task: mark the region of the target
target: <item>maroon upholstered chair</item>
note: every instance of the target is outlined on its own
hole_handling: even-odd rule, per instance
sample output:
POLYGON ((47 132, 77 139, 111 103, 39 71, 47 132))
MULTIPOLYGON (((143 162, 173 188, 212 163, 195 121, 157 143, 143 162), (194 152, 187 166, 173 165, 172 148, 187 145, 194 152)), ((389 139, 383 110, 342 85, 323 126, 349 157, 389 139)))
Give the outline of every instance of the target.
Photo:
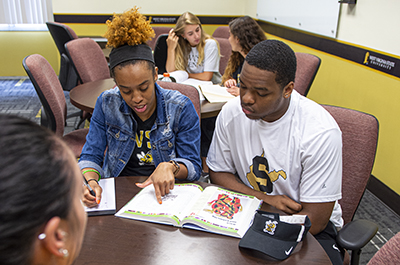
POLYGON ((82 129, 76 130, 64 135, 64 130, 67 113, 67 105, 62 87, 52 67, 44 57, 38 54, 34 54, 26 57, 23 60, 23 66, 33 84, 35 89, 42 104, 42 115, 46 115, 46 119, 47 123, 42 125, 55 132, 55 134, 63 139, 72 150, 75 156, 79 158, 83 146, 86 140, 86 134, 88 133, 88 129, 82 129))
POLYGON ((232 49, 228 39, 224 38, 216 37, 215 38, 218 42, 220 47, 220 51, 221 55, 219 69, 220 74, 223 75, 229 59, 231 55, 232 51, 232 49))
POLYGON ((194 106, 199 118, 200 118, 201 113, 200 106, 200 101, 199 94, 198 90, 194 87, 190 85, 181 84, 173 82, 171 82, 157 81, 158 85, 165 89, 176 90, 180 92, 182 94, 188 97, 192 102, 194 106))
POLYGON ((230 34, 229 31, 229 26, 220 26, 216 28, 212 35, 215 38, 224 38, 228 39, 230 34))
POLYGON ((294 85, 294 89, 302 95, 306 97, 316 75, 321 63, 321 59, 314 55, 303 53, 297 52, 295 53, 297 61, 297 67, 294 85))
POLYGON ((322 105, 334 118, 342 131, 342 159, 343 163, 342 180, 342 199, 338 201, 342 209, 342 216, 345 225, 339 233, 337 240, 338 244, 348 250, 352 250, 351 260, 351 264, 358 264, 361 248, 370 241, 377 231, 377 225, 367 220, 356 220, 352 222, 355 213, 362 198, 372 171, 376 153, 379 128, 378 120, 372 115, 357 111, 340 107, 322 105), (362 231, 360 236, 354 236, 355 226, 362 231))
POLYGON ((393 264, 400 264, 400 232, 399 232, 386 242, 383 246, 383 247, 378 250, 368 263, 368 265, 372 265, 393 264))
POLYGON ((64 47, 65 43, 74 39, 78 39, 78 37, 74 30, 67 25, 61 23, 55 22, 45 22, 60 54, 60 66, 59 79, 62 86, 65 91, 69 91, 70 90, 77 85, 78 81, 78 76, 75 70, 71 64, 64 47))
POLYGON ((110 74, 108 64, 103 52, 98 44, 93 40, 89 38, 81 38, 70 41, 64 45, 68 56, 71 60, 72 65, 73 65, 77 72, 81 82, 84 83, 110 78, 110 74))
POLYGON ((164 34, 168 34, 169 32, 172 28, 170 27, 152 27, 155 33, 155 37, 146 43, 152 48, 153 51, 155 48, 156 42, 159 35, 164 34))

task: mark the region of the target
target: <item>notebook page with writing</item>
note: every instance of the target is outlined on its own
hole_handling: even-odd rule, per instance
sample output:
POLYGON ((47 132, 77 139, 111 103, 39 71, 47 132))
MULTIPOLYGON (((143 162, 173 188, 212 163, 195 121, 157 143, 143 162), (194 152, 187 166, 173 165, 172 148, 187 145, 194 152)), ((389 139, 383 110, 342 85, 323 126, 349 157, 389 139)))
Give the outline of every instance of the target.
POLYGON ((88 214, 88 216, 103 215, 114 214, 116 211, 116 207, 115 186, 115 179, 113 178, 104 178, 99 181, 99 184, 103 190, 102 195, 102 197, 99 205, 95 207, 91 208, 84 206, 85 210, 88 214))

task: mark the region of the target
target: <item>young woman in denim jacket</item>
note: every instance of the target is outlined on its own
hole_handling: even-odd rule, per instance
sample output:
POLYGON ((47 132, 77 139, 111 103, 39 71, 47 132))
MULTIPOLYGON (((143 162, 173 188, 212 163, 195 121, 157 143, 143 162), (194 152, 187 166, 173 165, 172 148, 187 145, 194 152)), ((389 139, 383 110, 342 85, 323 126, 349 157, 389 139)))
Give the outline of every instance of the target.
POLYGON ((82 151, 79 164, 84 176, 96 194, 95 198, 86 189, 84 203, 88 206, 96 206, 100 201, 102 191, 96 180, 100 177, 117 177, 123 175, 150 175, 146 181, 137 185, 142 188, 153 183, 158 201, 161 204, 161 196, 167 194, 173 187, 176 179, 196 180, 200 177, 201 167, 199 150, 200 146, 200 133, 199 118, 190 99, 176 91, 162 89, 156 82, 158 76, 150 47, 144 43, 150 38, 142 38, 147 34, 151 37, 152 29, 146 20, 135 8, 120 15, 114 15, 113 21, 107 23, 109 27, 106 37, 108 37, 108 45, 114 47, 110 55, 110 64, 111 74, 118 86, 105 92, 99 96, 94 110, 86 143, 82 151), (120 23, 135 20, 136 32, 140 31, 144 34, 133 35, 126 39, 136 39, 136 44, 116 39, 116 35, 127 35, 120 23), (145 130, 140 127, 147 126, 145 130))

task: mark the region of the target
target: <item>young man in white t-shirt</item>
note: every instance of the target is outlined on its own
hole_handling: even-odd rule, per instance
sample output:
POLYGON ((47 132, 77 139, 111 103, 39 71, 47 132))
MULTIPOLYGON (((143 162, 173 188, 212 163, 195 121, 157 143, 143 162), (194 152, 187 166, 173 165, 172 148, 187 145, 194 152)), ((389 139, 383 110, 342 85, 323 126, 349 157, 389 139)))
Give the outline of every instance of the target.
POLYGON ((223 108, 217 119, 216 127, 206 163, 210 169, 210 179, 214 183, 247 194, 253 195, 287 214, 305 214, 310 218, 312 225, 309 231, 314 235, 324 248, 334 264, 342 264, 342 256, 335 244, 336 230, 343 225, 340 206, 337 201, 341 198, 342 158, 342 146, 341 131, 333 118, 324 108, 293 90, 296 68, 296 56, 289 46, 277 40, 266 40, 253 47, 246 57, 240 77, 240 96, 227 103, 223 108))

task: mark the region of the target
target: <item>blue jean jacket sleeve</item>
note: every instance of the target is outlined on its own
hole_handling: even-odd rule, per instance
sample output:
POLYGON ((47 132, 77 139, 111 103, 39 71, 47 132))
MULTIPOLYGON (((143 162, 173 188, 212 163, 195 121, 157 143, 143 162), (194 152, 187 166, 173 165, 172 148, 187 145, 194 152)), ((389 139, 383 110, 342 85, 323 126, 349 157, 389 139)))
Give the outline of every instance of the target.
POLYGON ((176 154, 177 156, 176 161, 182 163, 187 167, 188 173, 187 180, 193 181, 199 179, 201 172, 200 145, 200 124, 198 116, 193 105, 190 100, 189 100, 182 110, 182 112, 176 115, 180 115, 179 120, 179 128, 174 128, 174 131, 176 131, 176 154))
POLYGON ((106 134, 106 128, 102 104, 102 95, 100 95, 96 102, 96 107, 91 118, 89 132, 86 138, 86 142, 83 148, 79 161, 79 165, 81 170, 85 168, 94 168, 100 173, 102 177, 106 177, 102 167, 104 159, 104 153, 107 145, 106 134))

